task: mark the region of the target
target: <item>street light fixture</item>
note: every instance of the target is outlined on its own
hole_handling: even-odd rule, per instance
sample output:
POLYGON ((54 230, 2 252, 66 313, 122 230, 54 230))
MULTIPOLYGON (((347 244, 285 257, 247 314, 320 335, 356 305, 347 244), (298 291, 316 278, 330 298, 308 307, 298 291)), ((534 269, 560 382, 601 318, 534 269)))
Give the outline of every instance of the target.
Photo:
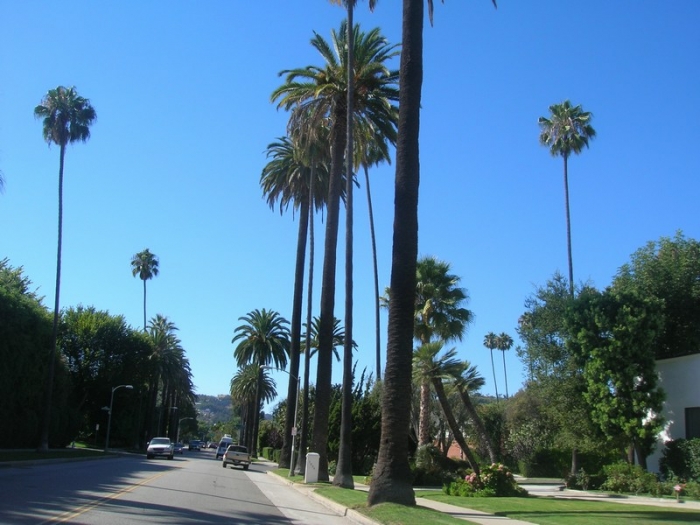
POLYGON ((111 427, 112 408, 113 406, 114 393, 117 389, 121 388, 125 388, 130 390, 133 389, 133 385, 118 385, 120 386, 113 387, 111 391, 111 395, 110 404, 108 410, 108 423, 106 439, 105 447, 104 451, 108 453, 109 446, 109 442, 111 427))
POLYGON ((184 417, 179 419, 177 428, 176 437, 176 443, 179 443, 179 439, 180 425, 182 421, 192 419, 196 419, 193 417, 184 417))
POLYGON ((294 420, 292 432, 292 439, 290 463, 289 473, 288 476, 292 477, 296 467, 295 462, 295 440, 297 432, 297 418, 300 388, 300 378, 296 377, 286 370, 267 366, 262 366, 261 368, 284 372, 290 376, 290 378, 297 381, 297 388, 294 413, 294 420))

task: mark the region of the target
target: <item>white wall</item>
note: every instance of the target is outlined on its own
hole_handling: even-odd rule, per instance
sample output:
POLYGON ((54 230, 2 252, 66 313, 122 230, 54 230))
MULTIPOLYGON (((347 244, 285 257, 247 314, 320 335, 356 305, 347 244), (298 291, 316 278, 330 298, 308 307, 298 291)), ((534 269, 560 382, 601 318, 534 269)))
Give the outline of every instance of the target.
POLYGON ((647 460, 649 470, 653 472, 659 472, 658 463, 661 457, 665 442, 671 439, 685 438, 685 407, 700 407, 700 354, 656 361, 661 386, 666 394, 666 399, 662 413, 666 421, 664 431, 660 434, 656 450, 647 460))

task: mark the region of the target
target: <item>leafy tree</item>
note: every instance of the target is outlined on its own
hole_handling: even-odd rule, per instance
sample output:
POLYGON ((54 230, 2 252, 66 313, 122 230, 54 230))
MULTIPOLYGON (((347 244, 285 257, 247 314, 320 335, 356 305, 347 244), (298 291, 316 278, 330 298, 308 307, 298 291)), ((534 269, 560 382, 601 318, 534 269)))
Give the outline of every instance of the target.
MULTIPOLYGON (((13 268, 6 257, 0 261, 0 345, 0 375, 3 379, 0 383, 0 419, 3 423, 3 432, 0 432, 0 448, 25 447, 27 442, 38 442, 42 409, 42 391, 36 387, 44 383, 48 368, 46 360, 46 349, 51 343, 51 316, 42 303, 42 298, 33 290, 31 280, 23 274, 23 267, 13 268)), ((51 433, 53 439, 60 438, 56 434, 51 433)), ((59 368, 63 363, 57 359, 59 368)))
POLYGON ((146 281, 149 280, 158 275, 159 271, 158 267, 159 263, 158 257, 150 252, 148 248, 134 255, 131 260, 132 274, 135 278, 138 275, 143 282, 144 310, 144 331, 147 331, 146 314, 146 281))
POLYGON ((562 156, 564 164, 564 182, 566 215, 567 245, 570 295, 574 295, 573 265, 572 256, 568 180, 568 159, 572 153, 579 154, 584 147, 588 147, 589 141, 596 136, 596 132, 590 124, 592 117, 592 113, 583 111, 581 104, 573 107, 568 99, 562 103, 549 106, 550 118, 540 117, 538 121, 541 131, 538 139, 542 145, 549 147, 552 156, 562 156))
MULTIPOLYGON (((253 417, 253 435, 256 436, 259 422, 259 411, 261 406, 262 396, 264 367, 272 365, 277 368, 286 368, 289 349, 289 338, 288 321, 277 312, 265 309, 261 310, 257 309, 239 318, 243 323, 236 328, 232 343, 238 343, 234 351, 234 357, 239 367, 249 364, 254 364, 259 368, 256 398, 253 417)), ((249 444, 252 455, 257 455, 257 445, 256 440, 249 444)))
POLYGON ((633 293, 641 297, 655 298, 660 304, 663 316, 663 325, 656 336, 656 358, 663 359, 697 353, 700 343, 700 282, 700 242, 685 237, 679 230, 673 238, 662 237, 657 241, 652 241, 632 254, 630 262, 623 265, 613 280, 613 288, 622 292, 633 293))
MULTIPOLYGON (((293 110, 291 121, 306 120, 316 124, 330 120, 331 165, 322 282, 319 340, 320 348, 316 382, 317 394, 313 447, 320 455, 319 479, 328 480, 326 449, 332 363, 332 325, 334 318, 336 254, 343 162, 347 138, 347 56, 340 51, 347 48, 347 24, 344 20, 338 32, 332 31, 332 46, 316 33, 311 43, 321 54, 325 62, 325 67, 310 66, 281 72, 286 76, 285 84, 273 92, 272 99, 280 101, 278 106, 293 110)), ((397 90, 395 86, 397 75, 389 71, 384 63, 396 54, 395 46, 389 45, 376 28, 365 34, 356 26, 353 35, 353 48, 355 52, 353 95, 354 118, 371 120, 378 128, 391 127, 392 123, 388 100, 397 100, 397 90)))
POLYGON ((658 385, 655 362, 654 347, 655 337, 663 323, 658 304, 654 300, 609 290, 602 293, 588 288, 579 295, 567 320, 575 337, 569 342, 583 363, 583 376, 586 382, 584 397, 590 407, 592 418, 610 440, 624 439, 633 445, 641 465, 646 468, 646 457, 650 454, 656 437, 662 428, 661 410, 665 394, 658 385))
POLYGON ((48 451, 48 446, 52 404, 52 397, 55 369, 56 346, 59 318, 62 239, 63 205, 63 182, 65 153, 67 144, 79 141, 86 142, 90 136, 90 127, 96 119, 96 113, 89 100, 79 95, 73 86, 69 88, 60 86, 50 90, 34 110, 35 117, 42 119, 43 138, 49 145, 56 144, 60 147, 59 162, 58 210, 58 230, 57 263, 53 325, 48 370, 48 377, 45 386, 44 412, 38 451, 48 451))

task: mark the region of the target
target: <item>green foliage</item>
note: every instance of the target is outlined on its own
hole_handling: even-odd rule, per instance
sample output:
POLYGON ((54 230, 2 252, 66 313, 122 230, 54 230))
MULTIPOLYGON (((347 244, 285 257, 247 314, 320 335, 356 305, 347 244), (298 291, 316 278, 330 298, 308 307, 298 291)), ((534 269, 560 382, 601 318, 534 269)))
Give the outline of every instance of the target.
POLYGON ((641 297, 656 299, 660 304, 663 317, 663 326, 653 341, 657 359, 662 359, 697 353, 700 345, 700 282, 697 277, 700 273, 700 242, 685 237, 679 230, 673 238, 661 237, 658 242, 651 241, 631 255, 631 261, 621 267, 613 282, 613 287, 619 290, 636 293, 641 297))
POLYGON ((473 472, 460 479, 443 486, 443 490, 447 495, 451 495, 465 497, 526 497, 528 494, 526 490, 518 486, 512 473, 507 467, 502 464, 495 464, 482 468, 480 477, 473 472))
POLYGON ((659 465, 662 476, 666 479, 700 482, 700 438, 695 438, 690 440, 679 439, 667 442, 661 459, 659 465))
POLYGON ((600 489, 618 493, 651 494, 658 494, 660 490, 658 479, 655 474, 646 471, 638 465, 632 465, 624 461, 621 461, 604 467, 605 480, 600 489))
POLYGON ((281 428, 275 422, 268 420, 260 421, 259 436, 259 447, 265 448, 280 449, 283 444, 283 434, 281 428))
POLYGON ((263 447, 261 447, 263 457, 269 460, 272 460, 273 452, 274 448, 267 446, 263 447))
POLYGON ((414 486, 439 486, 456 480, 465 476, 469 468, 469 464, 465 461, 457 460, 444 456, 442 452, 436 447, 432 445, 425 445, 417 448, 413 464, 411 466, 414 486))
MULTIPOLYGON (((31 289, 31 281, 23 275, 23 269, 10 267, 8 259, 2 259, 0 264, 0 344, 0 413, 3 429, 0 433, 0 448, 22 447, 33 446, 39 442, 39 426, 42 418, 44 388, 48 374, 48 359, 51 342, 52 321, 51 315, 41 303, 41 299, 31 289)), ((57 356, 54 383, 52 420, 49 435, 51 446, 66 445, 76 436, 77 414, 72 405, 70 381, 64 360, 57 356)))
POLYGON ((662 419, 660 415, 664 394, 658 384, 654 351, 654 341, 662 325, 658 302, 652 299, 643 298, 631 293, 608 289, 602 293, 587 287, 576 298, 567 316, 566 322, 573 337, 568 343, 582 364, 585 383, 584 397, 590 408, 592 418, 607 437, 612 440, 618 440, 621 447, 631 442, 649 455, 656 436, 661 429, 662 419))

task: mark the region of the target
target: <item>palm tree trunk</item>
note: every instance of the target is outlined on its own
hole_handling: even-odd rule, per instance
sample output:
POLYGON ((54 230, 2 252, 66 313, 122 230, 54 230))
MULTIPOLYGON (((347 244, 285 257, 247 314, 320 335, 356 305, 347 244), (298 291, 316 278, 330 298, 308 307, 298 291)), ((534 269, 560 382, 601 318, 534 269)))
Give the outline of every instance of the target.
POLYGON ((146 300, 147 302, 146 295, 146 279, 142 279, 143 281, 143 292, 144 298, 143 302, 144 316, 144 332, 148 331, 147 330, 147 325, 146 300))
POLYGON ((58 205, 58 232, 57 255, 54 310, 52 331, 51 348, 49 354, 47 385, 45 385, 44 404, 44 408, 38 452, 43 452, 48 451, 49 445, 49 435, 51 416, 51 409, 56 358, 59 315, 61 270, 62 232, 63 204, 63 180, 65 149, 65 145, 61 145, 60 149, 59 172, 58 205))
POLYGON ((487 431, 472 402, 468 392, 459 387, 458 390, 464 406, 474 426, 479 437, 486 448, 489 455, 489 459, 492 464, 497 462, 497 458, 492 441, 489 436, 487 431))
POLYGON ((492 371, 494 380, 494 384, 496 396, 496 399, 498 402, 499 398, 497 387, 497 384, 495 370, 495 366, 493 356, 493 348, 490 348, 490 354, 492 366, 492 371))
POLYGON ((375 322, 376 365, 376 373, 377 381, 381 381, 381 361, 380 312, 379 289, 376 241, 370 185, 367 166, 364 166, 364 171, 365 177, 369 216, 371 238, 374 276, 375 322))
POLYGON ((573 270, 572 249, 571 234, 570 211, 569 197, 568 180, 568 159, 567 155, 563 155, 564 163, 564 181, 565 197, 566 219, 567 241, 568 266, 569 274, 569 279, 570 295, 574 297, 574 283, 573 270))
POLYGON ((431 443, 430 430, 430 383, 426 380, 421 383, 420 390, 419 433, 419 440, 418 445, 421 446, 426 445, 431 443))
POLYGON ((445 416, 451 431, 455 439, 464 453, 473 471, 480 477, 480 469, 475 457, 466 442, 452 411, 444 389, 441 378, 433 378, 432 383, 445 416))
POLYGON ((346 108, 339 108, 333 124, 332 134, 331 173, 329 188, 322 282, 320 317, 318 333, 319 342, 317 366, 316 395, 312 448, 319 456, 318 481, 328 481, 328 459, 327 452, 332 370, 334 317, 337 243, 339 224, 340 194, 342 178, 343 160, 346 143, 346 108))
POLYGON ((312 158, 311 165, 311 178, 309 190, 310 195, 309 199, 310 203, 309 210, 309 268, 307 296, 307 327, 305 336, 304 373, 304 377, 302 421, 302 425, 297 464, 300 473, 305 474, 305 466, 306 452, 308 444, 309 397, 310 361, 312 314, 314 255, 314 219, 313 215, 315 207, 314 194, 315 177, 316 177, 315 161, 312 158))
POLYGON ((288 387, 287 404, 283 446, 281 451, 279 464, 280 468, 293 468, 293 458, 291 458, 292 430, 296 414, 295 410, 298 393, 297 389, 299 376, 301 323, 303 303, 303 285, 306 249, 306 242, 308 233, 309 211, 309 199, 303 199, 301 204, 297 245, 291 326, 290 369, 290 379, 288 387))
POLYGON ((340 438, 337 468, 333 480, 333 485, 345 488, 354 488, 354 481, 352 475, 352 456, 351 441, 352 419, 352 391, 353 379, 352 375, 353 329, 353 180, 353 117, 354 113, 353 106, 354 87, 353 78, 354 74, 353 61, 353 0, 349 0, 347 4, 348 17, 347 22, 347 114, 346 123, 347 149, 345 157, 346 161, 346 229, 345 262, 345 329, 343 371, 340 438))
POLYGON ((504 374, 505 386, 506 393, 505 395, 506 399, 509 397, 507 381, 507 373, 505 355, 505 350, 502 350, 503 366, 504 370, 504 374))
POLYGON ((418 245, 418 193, 420 173, 419 152, 420 109, 423 71, 422 40, 424 5, 423 0, 403 0, 402 45, 401 54, 399 112, 394 209, 394 228, 390 290, 391 298, 389 310, 387 356, 385 369, 380 450, 368 498, 369 506, 385 502, 407 505, 416 505, 408 457, 408 437, 410 425, 412 364, 413 327, 416 285, 416 265, 418 245))

